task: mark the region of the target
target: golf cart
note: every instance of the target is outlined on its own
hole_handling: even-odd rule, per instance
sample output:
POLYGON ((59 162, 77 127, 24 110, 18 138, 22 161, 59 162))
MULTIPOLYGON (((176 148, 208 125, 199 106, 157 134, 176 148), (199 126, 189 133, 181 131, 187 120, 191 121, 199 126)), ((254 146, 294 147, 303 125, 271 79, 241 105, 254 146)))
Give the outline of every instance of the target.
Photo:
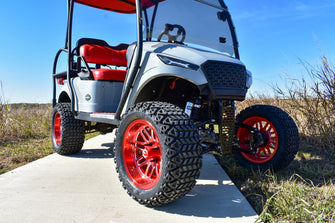
POLYGON ((182 197, 191 190, 199 176, 203 154, 211 153, 221 156, 232 152, 240 164, 247 168, 264 170, 269 169, 279 170, 287 166, 294 158, 299 146, 299 136, 296 125, 290 116, 280 109, 272 106, 260 105, 249 107, 236 116, 235 101, 243 101, 252 83, 252 75, 239 59, 238 42, 230 14, 223 0, 67 0, 68 17, 65 47, 59 50, 54 61, 53 74, 53 107, 51 136, 54 149, 57 153, 64 155, 77 153, 82 149, 85 133, 98 131, 104 134, 116 130, 114 157, 119 178, 129 195, 143 205, 156 206, 168 203, 182 197), (117 13, 136 14, 137 36, 136 42, 111 46, 104 40, 87 37, 76 40, 76 44, 72 44, 72 30, 73 12, 77 5, 83 5, 117 13), (58 59, 62 53, 67 54, 67 72, 57 72, 58 59))

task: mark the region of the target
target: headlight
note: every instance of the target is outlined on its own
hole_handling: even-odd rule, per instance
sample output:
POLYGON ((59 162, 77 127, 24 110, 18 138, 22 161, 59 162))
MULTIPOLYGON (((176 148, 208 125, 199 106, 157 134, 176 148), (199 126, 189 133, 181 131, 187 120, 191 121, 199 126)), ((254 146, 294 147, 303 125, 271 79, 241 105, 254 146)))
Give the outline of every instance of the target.
POLYGON ((180 67, 194 70, 198 70, 199 68, 199 66, 182 60, 166 56, 161 55, 157 55, 160 60, 164 63, 168 65, 176 66, 180 67))
POLYGON ((252 80, 252 74, 248 69, 247 71, 246 86, 246 87, 248 90, 251 86, 253 81, 252 80))

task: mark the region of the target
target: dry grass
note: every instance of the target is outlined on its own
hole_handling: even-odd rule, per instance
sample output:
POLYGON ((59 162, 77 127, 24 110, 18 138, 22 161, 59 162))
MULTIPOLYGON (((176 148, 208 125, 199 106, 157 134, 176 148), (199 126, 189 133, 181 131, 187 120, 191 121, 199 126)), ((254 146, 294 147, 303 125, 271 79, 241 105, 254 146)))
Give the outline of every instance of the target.
MULTIPOLYGON (((4 103, 3 97, 0 97, 0 175, 13 169, 53 153, 54 153, 50 137, 51 120, 52 108, 51 104, 10 104, 4 103)), ((86 135, 85 140, 98 135, 98 133, 91 133, 86 135)))
POLYGON ((18 140, 45 137, 49 135, 50 125, 50 121, 51 113, 52 109, 50 104, 12 104, 10 105, 6 104, 2 104, 0 112, 0 144, 5 144, 6 142, 10 142, 18 140))
POLYGON ((298 157, 289 167, 279 173, 252 171, 245 169, 238 165, 232 155, 224 157, 221 162, 225 170, 253 207, 260 216, 260 221, 265 222, 335 222, 335 200, 334 171, 335 163, 330 164, 332 170, 328 169, 323 166, 324 160, 307 152, 303 152, 311 156, 303 161, 298 157))
POLYGON ((10 105, 5 103, 0 103, 0 174, 8 171, 32 161, 53 153, 49 135, 50 131, 50 120, 52 108, 50 104, 44 104, 40 105, 36 104, 14 104, 10 105))
POLYGON ((311 143, 316 144, 322 149, 326 149, 335 152, 335 66, 328 61, 326 57, 321 57, 321 65, 314 67, 310 65, 305 65, 306 71, 312 82, 308 82, 305 78, 298 79, 292 79, 288 87, 284 90, 277 87, 275 89, 279 97, 284 99, 286 109, 295 120, 299 128, 301 134, 308 139, 311 143))

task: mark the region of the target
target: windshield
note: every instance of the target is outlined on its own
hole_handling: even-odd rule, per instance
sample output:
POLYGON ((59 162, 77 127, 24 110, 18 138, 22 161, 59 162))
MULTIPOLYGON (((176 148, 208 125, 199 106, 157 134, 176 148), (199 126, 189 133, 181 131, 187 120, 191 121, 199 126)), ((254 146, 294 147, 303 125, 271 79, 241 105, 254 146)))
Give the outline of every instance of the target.
MULTIPOLYGON (((144 32, 146 35, 146 40, 156 41, 161 33, 165 28, 166 24, 178 25, 183 27, 186 33, 184 43, 189 46, 204 49, 221 52, 234 57, 234 46, 231 32, 226 15, 227 15, 226 11, 221 5, 222 0, 166 0, 159 3, 155 6, 147 9, 144 8, 144 16, 146 23, 146 29, 144 32)), ((167 35, 163 35, 160 41, 168 41, 167 35)), ((176 27, 171 33, 173 36, 177 33, 176 27)), ((182 39, 181 35, 177 40, 182 39)))

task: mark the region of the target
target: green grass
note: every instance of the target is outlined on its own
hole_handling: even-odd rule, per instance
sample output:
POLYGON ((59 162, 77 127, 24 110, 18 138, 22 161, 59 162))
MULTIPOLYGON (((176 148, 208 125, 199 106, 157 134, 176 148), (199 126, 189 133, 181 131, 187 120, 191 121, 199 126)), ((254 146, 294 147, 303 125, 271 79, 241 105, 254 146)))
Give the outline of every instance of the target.
POLYGON ((334 155, 327 156, 321 153, 316 153, 312 146, 307 146, 303 143, 299 153, 289 167, 280 172, 274 173, 270 171, 264 172, 248 170, 240 166, 235 160, 232 154, 219 159, 220 163, 236 185, 254 208, 260 216, 260 221, 266 222, 335 222, 335 168, 334 155))
POLYGON ((51 142, 49 137, 45 137, 38 139, 27 139, 19 141, 14 142, 14 141, 7 143, 1 145, 0 150, 0 174, 4 173, 38 159, 46 156, 54 152, 52 148, 51 142))
POLYGON ((304 180, 300 175, 294 174, 289 180, 282 180, 278 182, 274 175, 268 184, 271 185, 267 193, 269 198, 267 201, 261 217, 265 220, 269 220, 274 221, 279 220, 283 221, 306 222, 330 222, 335 220, 334 216, 335 204, 335 192, 333 183, 328 183, 321 186, 315 186, 312 181, 304 180))

